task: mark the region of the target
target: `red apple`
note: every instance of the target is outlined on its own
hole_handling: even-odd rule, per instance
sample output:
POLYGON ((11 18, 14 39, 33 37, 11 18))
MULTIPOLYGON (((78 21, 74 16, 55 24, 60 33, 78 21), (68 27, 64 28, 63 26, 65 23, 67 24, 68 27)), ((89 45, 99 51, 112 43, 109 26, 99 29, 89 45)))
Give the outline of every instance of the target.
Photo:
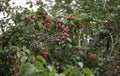
POLYGON ((59 64, 57 61, 56 66, 60 66, 60 62, 59 64))
POLYGON ((40 0, 37 0, 36 3, 36 5, 40 5, 40 0))
POLYGON ((62 25, 63 21, 62 20, 58 20, 57 24, 58 23, 61 23, 62 25))
POLYGON ((42 52, 42 54, 44 57, 48 56, 48 52, 42 52))
POLYGON ((75 20, 75 17, 71 16, 70 16, 66 19, 69 20, 75 20))
POLYGON ((120 69, 120 65, 117 65, 116 68, 119 69, 120 69))
POLYGON ((60 69, 60 67, 58 66, 55 67, 58 69, 60 69))
POLYGON ((90 54, 89 57, 90 60, 92 60, 96 58, 96 54, 90 54))
POLYGON ((36 40, 40 40, 40 36, 38 34, 36 37, 36 40))
POLYGON ((33 49, 34 51, 37 47, 37 44, 35 42, 33 45, 33 49))
POLYGON ((67 26, 63 28, 63 31, 68 31, 70 29, 69 26, 67 26))
POLYGON ((84 51, 85 49, 86 48, 80 47, 78 47, 78 51, 84 51))
POLYGON ((52 17, 51 19, 50 17, 47 21, 50 23, 53 21, 52 17))
POLYGON ((16 72, 17 71, 20 69, 20 65, 17 64, 15 68, 16 72))
POLYGON ((15 73, 15 76, 20 76, 20 74, 19 73, 15 73))
POLYGON ((27 18, 27 22, 30 22, 32 18, 33 17, 29 16, 27 18))
POLYGON ((56 27, 58 27, 62 26, 63 21, 62 20, 58 20, 56 24, 56 27))
POLYGON ((118 70, 116 69, 114 69, 113 74, 116 75, 118 74, 118 70))
POLYGON ((0 6, 0 11, 2 9, 3 5, 1 3, 0 6))
POLYGON ((0 39, 0 45, 4 44, 3 43, 2 39, 1 41, 0 39))

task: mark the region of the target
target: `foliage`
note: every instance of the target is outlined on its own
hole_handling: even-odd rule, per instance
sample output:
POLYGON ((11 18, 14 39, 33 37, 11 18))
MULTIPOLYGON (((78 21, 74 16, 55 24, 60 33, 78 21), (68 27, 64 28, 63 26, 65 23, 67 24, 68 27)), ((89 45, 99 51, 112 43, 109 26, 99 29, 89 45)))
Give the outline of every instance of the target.
POLYGON ((0 36, 0 75, 5 76, 47 76, 90 76, 94 75, 99 76, 111 76, 109 75, 120 76, 120 61, 119 57, 120 51, 120 28, 119 23, 120 25, 119 18, 120 20, 119 13, 120 9, 119 0, 113 1, 115 0, 85 0, 81 1, 77 0, 76 1, 72 0, 55 0, 55 5, 49 6, 49 10, 45 10, 48 6, 41 1, 37 0, 35 4, 30 1, 26 2, 31 8, 37 5, 38 7, 37 11, 30 10, 30 9, 19 6, 15 7, 11 7, 9 4, 9 0, 2 0, 0 3, 0 12, 4 13, 4 17, 0 21, 0 25, 2 34, 0 36))

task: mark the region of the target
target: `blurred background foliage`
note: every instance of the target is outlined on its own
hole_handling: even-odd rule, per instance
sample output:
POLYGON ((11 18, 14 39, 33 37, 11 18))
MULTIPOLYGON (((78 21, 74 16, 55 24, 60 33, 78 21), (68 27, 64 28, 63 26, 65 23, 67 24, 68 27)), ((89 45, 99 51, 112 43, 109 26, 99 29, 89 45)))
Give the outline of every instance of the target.
POLYGON ((120 0, 46 0, 48 4, 41 0, 36 0, 35 3, 30 0, 28 0, 26 4, 30 6, 28 8, 21 6, 11 7, 10 3, 9 5, 10 0, 0 0, 0 13, 3 13, 4 17, 0 21, 1 34, 0 37, 0 75, 3 76, 52 76, 56 75, 65 76, 87 76, 85 75, 92 76, 92 75, 99 76, 120 76, 120 29, 120 0), (37 6, 37 11, 31 10, 34 6, 37 6), (65 38, 62 37, 65 36, 65 38))

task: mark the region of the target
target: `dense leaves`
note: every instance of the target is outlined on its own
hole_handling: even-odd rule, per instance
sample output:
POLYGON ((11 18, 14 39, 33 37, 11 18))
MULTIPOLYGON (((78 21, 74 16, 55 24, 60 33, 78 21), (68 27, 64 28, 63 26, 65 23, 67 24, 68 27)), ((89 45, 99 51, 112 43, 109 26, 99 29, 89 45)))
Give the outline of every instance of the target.
MULTIPOLYGON (((0 2, 0 13, 2 12, 5 16, 0 21, 1 32, 0 39, 0 75, 5 76, 13 76, 11 75, 20 76, 75 76, 93 76, 91 75, 100 76, 120 76, 120 61, 119 57, 120 53, 120 33, 119 29, 120 29, 119 23, 120 16, 119 12, 120 8, 119 0, 113 1, 115 0, 85 0, 81 1, 77 0, 76 1, 72 0, 55 0, 53 5, 47 5, 43 2, 39 0, 36 1, 36 3, 28 2, 27 3, 31 7, 38 6, 37 12, 24 7, 19 6, 15 7, 11 7, 9 4, 9 0, 4 0, 0 2)), ((52 2, 47 1, 50 3, 52 2)))

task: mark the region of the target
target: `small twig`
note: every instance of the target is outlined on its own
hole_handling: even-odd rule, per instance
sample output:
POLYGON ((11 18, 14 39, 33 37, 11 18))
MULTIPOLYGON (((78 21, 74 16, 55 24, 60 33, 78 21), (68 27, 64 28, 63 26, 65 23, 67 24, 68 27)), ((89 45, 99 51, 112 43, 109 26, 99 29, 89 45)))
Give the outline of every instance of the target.
POLYGON ((109 55, 109 58, 111 56, 114 50, 114 40, 112 35, 111 34, 110 32, 109 34, 111 39, 111 43, 112 47, 111 45, 111 51, 109 55))

